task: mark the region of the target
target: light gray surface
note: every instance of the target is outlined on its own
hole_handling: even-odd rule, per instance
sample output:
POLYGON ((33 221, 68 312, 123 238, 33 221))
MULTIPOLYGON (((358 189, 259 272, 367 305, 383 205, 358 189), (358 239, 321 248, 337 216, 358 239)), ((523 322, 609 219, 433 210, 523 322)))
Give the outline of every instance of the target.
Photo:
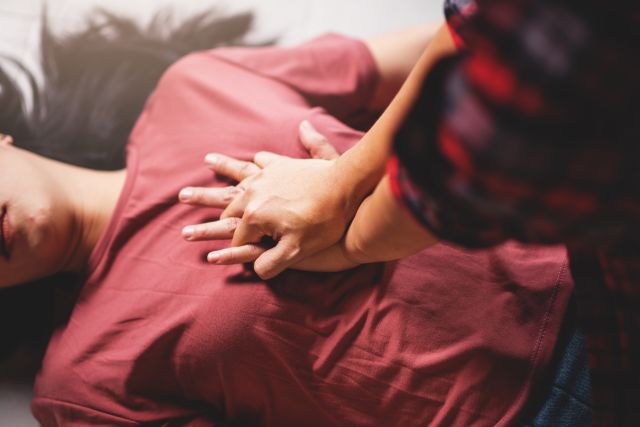
MULTIPOLYGON (((409 26, 442 19, 441 1, 432 0, 217 0, 49 0, 46 7, 55 31, 69 31, 81 25, 86 14, 97 6, 134 17, 144 23, 157 10, 167 7, 175 11, 178 16, 187 16, 193 13, 213 8, 231 13, 248 10, 255 11, 256 23, 252 38, 259 40, 264 38, 278 36, 281 44, 294 44, 324 32, 335 31, 359 37, 364 37, 409 26)), ((23 61, 33 70, 37 70, 38 45, 40 28, 40 18, 44 2, 39 0, 0 0, 0 53, 9 54, 23 61)), ((0 376, 0 427, 28 427, 38 425, 30 415, 29 406, 31 391, 30 384, 14 380, 10 381, 0 376)))
MULTIPOLYGON (((417 24, 439 20, 442 15, 440 1, 399 0, 395 1, 383 0, 101 0, 48 0, 45 5, 55 30, 71 30, 82 23, 87 13, 98 7, 133 16, 144 22, 157 11, 166 7, 175 11, 178 17, 209 9, 233 12, 249 10, 255 11, 257 26, 252 36, 259 38, 266 36, 280 36, 281 44, 293 44, 327 31, 336 31, 359 37, 364 37, 417 24)), ((41 16, 44 0, 0 0, 0 52, 13 54, 35 67, 41 16)))
POLYGON ((23 382, 4 382, 0 384, 0 426, 5 427, 34 427, 39 425, 31 414, 29 408, 31 397, 31 385, 23 382))

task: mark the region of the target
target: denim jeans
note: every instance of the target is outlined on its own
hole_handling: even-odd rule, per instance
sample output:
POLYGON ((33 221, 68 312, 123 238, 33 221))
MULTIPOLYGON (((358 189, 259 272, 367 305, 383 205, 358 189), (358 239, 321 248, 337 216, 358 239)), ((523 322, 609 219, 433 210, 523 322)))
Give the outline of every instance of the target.
POLYGON ((574 302, 572 301, 569 306, 558 340, 551 365, 550 375, 532 397, 524 412, 523 425, 528 427, 585 426, 591 426, 592 411, 591 406, 591 383, 586 352, 583 335, 577 326, 574 302))

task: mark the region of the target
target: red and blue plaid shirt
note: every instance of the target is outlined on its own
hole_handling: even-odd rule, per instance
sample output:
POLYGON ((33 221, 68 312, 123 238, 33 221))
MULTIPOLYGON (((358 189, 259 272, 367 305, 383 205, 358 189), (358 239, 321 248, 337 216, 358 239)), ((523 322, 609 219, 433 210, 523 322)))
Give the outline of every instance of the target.
POLYGON ((640 3, 534 0, 448 0, 444 8, 454 40, 461 46, 460 52, 439 62, 425 80, 420 97, 396 138, 396 155, 389 168, 393 189, 419 221, 440 238, 469 247, 491 246, 510 238, 533 243, 565 243, 568 247, 578 306, 592 373, 595 425, 635 425, 640 423, 640 158, 640 3))

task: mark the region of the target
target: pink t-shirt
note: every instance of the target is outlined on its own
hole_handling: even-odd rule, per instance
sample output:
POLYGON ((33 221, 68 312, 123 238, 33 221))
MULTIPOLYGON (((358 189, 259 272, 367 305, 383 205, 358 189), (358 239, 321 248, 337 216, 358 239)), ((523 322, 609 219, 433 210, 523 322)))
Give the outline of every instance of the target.
POLYGON ((492 250, 470 252, 440 244, 399 262, 366 266, 339 274, 287 272, 266 284, 239 266, 209 266, 203 255, 227 242, 186 243, 179 237, 182 226, 217 218, 220 210, 179 205, 176 193, 186 185, 224 185, 202 166, 203 156, 211 150, 249 160, 258 149, 299 157, 307 156, 296 135, 299 122, 307 118, 343 152, 363 135, 334 117, 351 123, 361 117, 377 77, 374 63, 364 43, 331 34, 297 48, 242 49, 231 48, 188 55, 169 70, 150 99, 132 135, 129 147, 127 180, 110 225, 91 256, 86 281, 69 323, 53 335, 36 386, 32 412, 44 426, 122 425, 213 426, 361 426, 488 425, 512 423, 532 387, 532 380, 548 363, 571 289, 563 248, 526 248, 510 243, 492 250))

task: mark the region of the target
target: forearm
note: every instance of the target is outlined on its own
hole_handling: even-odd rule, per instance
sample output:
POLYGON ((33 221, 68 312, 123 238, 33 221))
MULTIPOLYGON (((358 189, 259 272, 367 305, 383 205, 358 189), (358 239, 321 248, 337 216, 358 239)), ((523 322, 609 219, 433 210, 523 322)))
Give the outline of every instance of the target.
POLYGON ((396 260, 415 253, 437 242, 436 238, 414 219, 395 198, 392 192, 388 177, 385 176, 372 194, 363 201, 347 231, 342 243, 343 249, 347 258, 358 264, 396 260))
POLYGON ((366 40, 366 44, 376 64, 379 76, 374 93, 369 102, 367 108, 371 111, 380 113, 386 109, 400 89, 434 37, 441 25, 440 23, 430 23, 390 33, 379 35, 366 40))
POLYGON ((416 253, 436 243, 437 239, 413 219, 394 198, 387 177, 384 177, 370 196, 363 201, 358 210, 342 241, 295 264, 293 268, 308 271, 333 272, 349 269, 362 264, 391 261, 399 259, 416 253))
POLYGON ((346 202, 353 210, 373 190, 383 176, 386 164, 392 149, 393 138, 415 101, 423 82, 429 71, 438 60, 455 51, 455 46, 447 28, 443 24, 431 42, 391 103, 367 134, 363 137, 361 141, 341 156, 336 163, 339 175, 345 178, 343 184, 350 194, 350 199, 346 202))
MULTIPOLYGON (((315 159, 293 159, 266 152, 256 154, 254 161, 259 170, 248 175, 246 168, 239 168, 236 180, 240 182, 241 194, 228 201, 228 189, 216 194, 222 198, 221 206, 226 206, 220 221, 210 224, 216 236, 229 237, 229 224, 220 223, 233 217, 240 220, 232 231, 232 248, 208 254, 209 262, 225 264, 254 261, 255 272, 265 280, 315 254, 327 261, 323 269, 321 261, 318 265, 325 272, 327 263, 332 270, 340 270, 356 265, 350 256, 362 263, 393 259, 415 252, 434 240, 413 223, 385 191, 386 181, 379 185, 379 189, 361 206, 361 202, 380 183, 391 150, 393 137, 410 110, 432 65, 454 49, 448 30, 443 26, 434 38, 396 97, 372 129, 355 147, 336 159, 332 156, 319 160, 317 154, 328 151, 320 149, 327 141, 317 135, 307 138, 309 124, 300 127, 302 143, 315 159), (266 250, 254 244, 266 236, 276 240, 276 245, 266 250), (345 229, 349 230, 343 243, 345 229), (390 241, 392 250, 386 247, 390 241)), ((209 165, 217 173, 233 177, 220 161, 221 156, 217 155, 218 161, 209 165)), ((298 268, 314 269, 306 263, 298 268)))

